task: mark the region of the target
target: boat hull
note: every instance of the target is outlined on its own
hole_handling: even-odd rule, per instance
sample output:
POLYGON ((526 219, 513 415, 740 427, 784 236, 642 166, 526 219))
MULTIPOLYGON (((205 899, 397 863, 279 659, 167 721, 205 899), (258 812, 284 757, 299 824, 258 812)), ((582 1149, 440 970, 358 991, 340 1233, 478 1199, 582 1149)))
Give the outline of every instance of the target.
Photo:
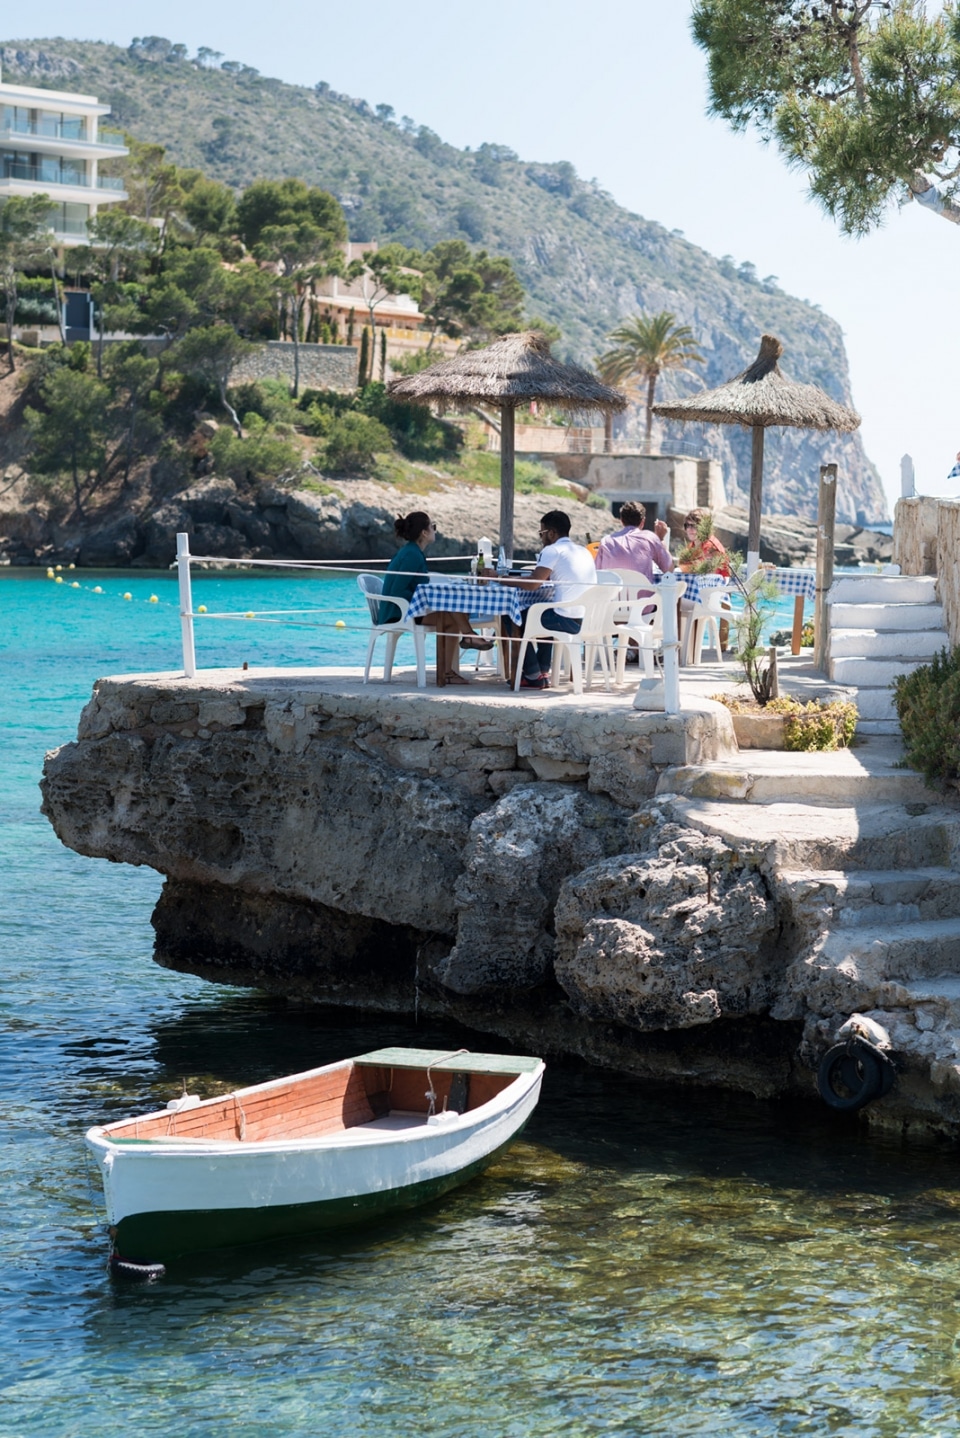
POLYGON ((352 1196, 303 1203, 227 1209, 142 1212, 123 1218, 113 1228, 114 1253, 129 1260, 167 1263, 191 1254, 221 1248, 239 1247, 281 1239, 349 1228, 379 1220, 435 1200, 479 1175, 510 1145, 511 1139, 488 1155, 453 1173, 401 1187, 352 1196))
POLYGON ((479 1174, 522 1130, 537 1104, 543 1065, 519 1077, 491 1101, 467 1113, 396 1120, 413 1126, 387 1132, 375 1123, 348 1128, 332 1136, 292 1141, 231 1142, 168 1138, 119 1138, 94 1128, 85 1137, 99 1163, 115 1254, 129 1260, 165 1262, 189 1253, 358 1224, 431 1201, 479 1174))

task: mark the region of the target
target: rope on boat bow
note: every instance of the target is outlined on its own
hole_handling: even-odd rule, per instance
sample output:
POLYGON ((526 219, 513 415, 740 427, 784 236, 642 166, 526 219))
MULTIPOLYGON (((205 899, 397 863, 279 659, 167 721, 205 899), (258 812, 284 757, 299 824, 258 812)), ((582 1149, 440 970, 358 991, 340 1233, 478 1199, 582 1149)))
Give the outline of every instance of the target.
POLYGON ((429 1087, 425 1094, 429 1102, 428 1117, 434 1115, 436 1111, 436 1095, 433 1085, 431 1070, 436 1065, 447 1061, 461 1054, 466 1054, 470 1052, 467 1048, 459 1048, 458 1050, 442 1055, 427 1066, 426 1073, 429 1087))

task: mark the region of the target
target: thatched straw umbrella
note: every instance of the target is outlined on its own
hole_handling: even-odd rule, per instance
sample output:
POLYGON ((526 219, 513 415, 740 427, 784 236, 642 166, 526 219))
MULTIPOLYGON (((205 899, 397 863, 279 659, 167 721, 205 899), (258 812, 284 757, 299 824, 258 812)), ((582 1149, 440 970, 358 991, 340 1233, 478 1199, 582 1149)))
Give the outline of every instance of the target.
POLYGON ((436 403, 451 408, 468 409, 479 404, 497 405, 501 414, 501 497, 499 541, 510 561, 513 554, 515 408, 537 400, 568 410, 620 411, 626 407, 626 399, 617 390, 602 384, 590 371, 553 359, 546 336, 534 331, 505 336, 485 348, 464 351, 417 374, 390 382, 387 390, 392 397, 409 402, 436 403))
POLYGON ((795 382, 784 376, 777 363, 783 352, 783 344, 773 336, 764 334, 758 357, 745 371, 727 383, 684 399, 654 405, 654 412, 664 418, 718 424, 736 423, 752 429, 753 440, 748 540, 748 565, 755 566, 759 559, 760 528, 765 427, 786 426, 845 432, 854 431, 862 421, 857 413, 835 401, 817 386, 795 382))

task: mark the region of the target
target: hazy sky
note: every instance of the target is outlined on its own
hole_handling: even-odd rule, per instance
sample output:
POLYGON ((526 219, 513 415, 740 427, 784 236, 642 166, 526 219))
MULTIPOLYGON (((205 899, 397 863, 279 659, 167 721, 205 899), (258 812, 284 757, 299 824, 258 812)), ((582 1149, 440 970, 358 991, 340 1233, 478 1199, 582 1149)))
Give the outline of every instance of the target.
POLYGON ((287 81, 312 84, 319 80, 375 104, 385 101, 460 147, 492 141, 509 145, 525 159, 570 160, 585 179, 594 177, 623 205, 684 234, 713 253, 755 262, 761 276, 776 274, 783 289, 820 305, 843 326, 866 449, 880 470, 891 503, 899 493, 900 456, 912 453, 922 493, 960 493, 960 483, 946 479, 960 445, 960 409, 957 402, 960 334, 960 229, 911 205, 890 214, 885 229, 863 241, 846 241, 805 197, 805 182, 753 137, 731 134, 723 123, 707 118, 704 60, 688 36, 688 0, 596 0, 587 7, 569 0, 488 0, 483 7, 457 0, 367 1, 362 7, 274 0, 269 6, 195 0, 146 5, 133 0, 50 0, 30 13, 37 34, 127 43, 136 35, 161 34, 194 50, 202 44, 287 81))

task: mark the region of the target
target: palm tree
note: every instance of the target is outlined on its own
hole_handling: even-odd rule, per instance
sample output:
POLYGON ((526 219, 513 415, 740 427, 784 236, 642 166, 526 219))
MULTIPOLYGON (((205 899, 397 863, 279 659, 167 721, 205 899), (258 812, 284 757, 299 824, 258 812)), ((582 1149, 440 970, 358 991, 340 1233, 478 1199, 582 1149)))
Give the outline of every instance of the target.
POLYGON ((650 316, 636 315, 611 332, 608 337, 616 347, 600 357, 595 364, 607 383, 628 382, 635 376, 638 381, 646 383, 645 410, 646 415, 645 450, 650 454, 652 443, 652 413, 657 383, 662 372, 669 369, 691 374, 689 365, 706 363, 698 342, 689 326, 676 324, 676 317, 672 312, 663 311, 650 316))
MULTIPOLYGON (((615 388, 619 386, 629 371, 629 364, 617 351, 595 357, 594 366, 599 377, 603 383, 615 388)), ((611 453, 613 448, 613 411, 604 411, 604 453, 611 453)))

